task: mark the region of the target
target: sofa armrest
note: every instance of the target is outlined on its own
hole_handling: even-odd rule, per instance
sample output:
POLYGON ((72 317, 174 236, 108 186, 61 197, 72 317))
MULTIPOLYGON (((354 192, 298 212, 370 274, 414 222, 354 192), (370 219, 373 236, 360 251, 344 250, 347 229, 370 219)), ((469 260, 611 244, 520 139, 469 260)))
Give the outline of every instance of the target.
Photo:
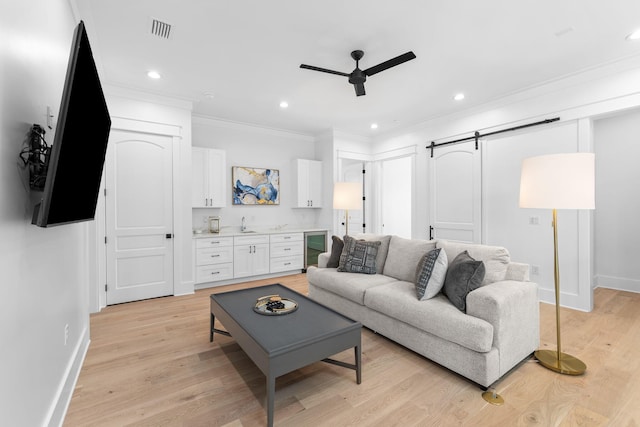
POLYGON ((330 257, 330 252, 325 252, 318 255, 318 268, 326 268, 327 266, 328 261, 330 257))
POLYGON ((509 262, 504 281, 505 280, 522 281, 530 281, 530 268, 529 264, 520 263, 516 262, 509 262))
POLYGON ((505 373, 504 369, 508 370, 539 347, 539 312, 538 287, 536 283, 523 281, 504 280, 481 287, 469 293, 466 300, 467 314, 484 320, 490 323, 494 328, 493 347, 497 348, 500 354, 500 365, 501 375, 505 373))

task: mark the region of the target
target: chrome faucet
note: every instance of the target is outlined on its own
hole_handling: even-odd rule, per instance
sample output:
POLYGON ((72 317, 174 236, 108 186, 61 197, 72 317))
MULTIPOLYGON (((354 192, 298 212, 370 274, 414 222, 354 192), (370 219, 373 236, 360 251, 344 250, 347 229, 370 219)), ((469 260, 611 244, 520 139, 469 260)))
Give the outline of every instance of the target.
POLYGON ((246 221, 244 216, 242 217, 241 228, 241 232, 247 231, 246 230, 246 221))

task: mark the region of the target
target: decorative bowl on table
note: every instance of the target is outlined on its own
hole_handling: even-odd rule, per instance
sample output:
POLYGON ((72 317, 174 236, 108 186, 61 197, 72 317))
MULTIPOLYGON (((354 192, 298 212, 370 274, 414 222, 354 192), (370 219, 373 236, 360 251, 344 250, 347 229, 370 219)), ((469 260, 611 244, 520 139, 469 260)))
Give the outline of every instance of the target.
POLYGON ((293 300, 276 295, 269 295, 258 298, 253 308, 254 311, 263 315, 281 315, 288 314, 294 311, 298 308, 298 304, 293 300))

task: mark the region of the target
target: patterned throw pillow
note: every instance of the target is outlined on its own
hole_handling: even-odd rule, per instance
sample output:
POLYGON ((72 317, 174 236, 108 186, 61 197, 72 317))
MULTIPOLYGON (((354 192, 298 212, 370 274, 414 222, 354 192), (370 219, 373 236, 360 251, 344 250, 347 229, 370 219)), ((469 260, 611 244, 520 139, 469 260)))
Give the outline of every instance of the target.
POLYGON ((480 287, 484 278, 485 272, 484 262, 473 259, 466 250, 458 255, 450 264, 447 272, 443 290, 449 300, 455 306, 461 311, 466 312, 466 297, 468 293, 480 287))
POLYGON ((417 296, 418 300, 426 300, 435 297, 440 291, 444 284, 447 271, 448 263, 446 252, 440 248, 429 251, 423 256, 417 266, 415 283, 417 296))
POLYGON ((337 268, 339 265, 340 257, 344 248, 344 244, 343 240, 339 237, 334 235, 332 238, 332 247, 330 257, 327 263, 327 268, 337 268))
POLYGON ((344 239, 344 248, 341 255, 339 265, 337 271, 370 274, 376 274, 376 260, 378 249, 381 245, 381 241, 367 241, 357 240, 345 234, 344 239))

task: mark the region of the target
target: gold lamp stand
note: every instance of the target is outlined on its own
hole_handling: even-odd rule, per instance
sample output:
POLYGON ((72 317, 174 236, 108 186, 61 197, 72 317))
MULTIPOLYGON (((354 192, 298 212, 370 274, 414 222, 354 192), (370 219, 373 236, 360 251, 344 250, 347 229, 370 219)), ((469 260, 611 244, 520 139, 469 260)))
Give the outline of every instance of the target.
POLYGON ((556 317, 557 350, 538 350, 533 353, 542 366, 559 373, 570 375, 582 375, 586 370, 586 364, 575 357, 561 351, 560 311, 559 265, 558 260, 557 212, 554 208, 552 212, 553 217, 554 251, 554 273, 555 285, 556 317))

